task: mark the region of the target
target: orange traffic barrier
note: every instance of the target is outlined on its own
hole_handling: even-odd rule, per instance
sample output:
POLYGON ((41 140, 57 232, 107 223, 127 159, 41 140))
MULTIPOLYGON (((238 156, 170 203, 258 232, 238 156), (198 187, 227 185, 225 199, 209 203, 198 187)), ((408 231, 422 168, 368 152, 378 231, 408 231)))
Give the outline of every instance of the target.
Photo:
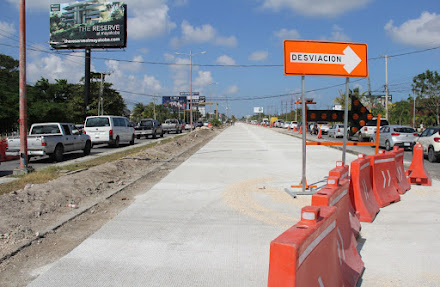
POLYGON ((7 148, 8 145, 6 140, 1 140, 0 143, 0 160, 3 161, 8 161, 12 160, 19 159, 19 156, 6 156, 6 152, 7 148))
POLYGON ((356 211, 359 215, 360 221, 365 222, 373 222, 373 221, 380 210, 380 207, 375 198, 372 187, 371 169, 370 160, 366 158, 364 154, 359 154, 358 159, 351 162, 350 183, 350 197, 356 211))
POLYGON ((397 190, 395 181, 397 180, 395 175, 396 171, 394 163, 393 164, 394 158, 392 154, 381 151, 379 154, 371 155, 367 156, 370 160, 372 176, 372 182, 373 192, 375 196, 376 200, 380 207, 384 207, 394 202, 400 201, 400 196, 397 190))
POLYGON ((318 136, 317 137, 318 139, 322 139, 322 131, 323 130, 319 129, 318 136))
POLYGON ((339 261, 337 243, 336 222, 336 208, 323 206, 322 207, 306 206, 301 209, 301 220, 270 243, 270 256, 268 282, 268 287, 282 287, 287 286, 291 287, 314 286, 344 286, 339 261))
POLYGON ((413 148, 413 158, 410 166, 406 172, 410 184, 423 185, 432 186, 432 181, 431 177, 425 168, 424 165, 423 146, 418 142, 413 148))
MULTIPOLYGON (((343 161, 337 161, 336 163, 336 167, 329 171, 329 176, 337 177, 339 180, 339 185, 342 185, 346 183, 349 183, 349 166, 347 165, 343 165, 343 161)), ((355 212, 354 206, 352 201, 350 205, 349 216, 352 229, 352 230, 356 238, 358 237, 361 229, 360 216, 356 211, 355 212)))
POLYGON ((303 130, 302 132, 302 126, 300 126, 299 134, 302 134, 303 130))
POLYGON ((396 167, 396 174, 398 186, 399 186, 398 191, 400 194, 404 194, 406 192, 411 189, 411 185, 408 180, 406 176, 403 163, 404 155, 404 149, 399 147, 395 146, 392 151, 389 152, 393 154, 394 154, 395 159, 394 163, 396 167))
POLYGON ((327 180, 327 185, 312 196, 312 206, 335 206, 337 209, 336 215, 337 241, 339 260, 339 262, 345 286, 355 286, 362 274, 364 269, 364 264, 356 247, 357 243, 351 224, 350 219, 347 215, 353 210, 349 195, 349 181, 345 181, 345 183, 341 185, 338 184, 339 179, 337 177, 329 176, 327 180))

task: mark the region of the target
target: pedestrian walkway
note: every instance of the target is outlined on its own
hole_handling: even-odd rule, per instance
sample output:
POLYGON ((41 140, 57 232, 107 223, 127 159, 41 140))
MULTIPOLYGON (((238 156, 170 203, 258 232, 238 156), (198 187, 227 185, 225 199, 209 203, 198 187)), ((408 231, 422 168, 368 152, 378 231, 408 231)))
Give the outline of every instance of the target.
MULTIPOLYGON (((298 221, 301 207, 310 204, 310 196, 303 196, 293 199, 284 189, 299 183, 301 176, 302 157, 301 140, 256 126, 238 124, 228 128, 152 188, 136 198, 135 202, 64 257, 47 268, 30 286, 267 286, 270 241, 298 221)), ((387 281, 388 275, 396 275, 400 272, 393 264, 400 264, 410 282, 427 283, 440 282, 432 269, 440 265, 440 244, 431 242, 440 235, 438 206, 440 201, 440 192, 434 188, 414 188, 405 195, 401 203, 394 204, 380 213, 373 224, 363 225, 361 246, 366 268, 363 286, 436 286, 419 284, 395 284, 399 281, 387 281), (422 250, 428 259, 424 281, 415 281, 424 266, 425 259, 411 257, 422 250), (405 214, 410 207, 412 214, 405 214), (407 257, 416 261, 406 262, 407 257), (430 234, 430 238, 418 238, 430 234)), ((341 157, 341 152, 334 149, 310 146, 307 151, 307 183, 325 184, 325 177, 341 157)), ((357 156, 347 153, 347 162, 354 160, 357 156)))

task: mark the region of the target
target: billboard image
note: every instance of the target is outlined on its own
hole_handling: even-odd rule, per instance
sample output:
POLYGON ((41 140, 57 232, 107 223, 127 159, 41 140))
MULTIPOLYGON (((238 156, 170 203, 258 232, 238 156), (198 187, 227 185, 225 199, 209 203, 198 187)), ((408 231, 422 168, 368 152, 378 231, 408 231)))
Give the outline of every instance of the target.
POLYGON ((68 3, 54 4, 50 4, 50 44, 52 48, 57 49, 105 48, 122 48, 126 47, 127 25, 127 6, 122 2, 107 2, 100 0, 87 0, 85 1, 68 3))
POLYGON ((172 109, 181 109, 181 110, 185 109, 187 101, 187 97, 185 96, 163 96, 162 99, 162 103, 163 105, 172 109))
POLYGON ((254 107, 254 114, 263 113, 263 107, 254 107))

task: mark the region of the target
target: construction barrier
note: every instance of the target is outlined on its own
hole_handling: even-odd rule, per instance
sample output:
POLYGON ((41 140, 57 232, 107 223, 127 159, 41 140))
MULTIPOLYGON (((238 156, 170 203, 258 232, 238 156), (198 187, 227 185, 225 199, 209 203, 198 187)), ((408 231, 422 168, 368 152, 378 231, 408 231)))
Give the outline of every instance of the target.
POLYGON ((394 158, 393 154, 389 153, 385 153, 382 151, 378 154, 366 156, 370 159, 372 178, 372 182, 373 192, 375 196, 376 200, 380 207, 384 207, 394 202, 400 201, 400 196, 397 190, 397 182, 396 171, 394 163, 394 158))
POLYGON ((364 269, 364 264, 356 248, 357 242, 351 226, 351 212, 353 209, 349 195, 349 182, 347 181, 343 184, 339 186, 337 177, 329 176, 327 181, 327 185, 312 196, 312 206, 333 206, 337 208, 336 215, 336 221, 337 239, 339 262, 345 286, 355 286, 362 274, 364 269))
MULTIPOLYGON (((344 165, 342 161, 337 161, 336 163, 336 167, 329 171, 329 176, 337 177, 339 180, 339 185, 343 185, 346 183, 348 184, 350 179, 349 178, 349 167, 348 165, 344 165)), ((352 200, 350 207, 349 213, 351 226, 356 238, 358 237, 361 229, 360 216, 356 211, 355 211, 353 202, 352 200)))
POLYGON ((365 158, 365 154, 359 154, 357 159, 351 162, 350 179, 350 189, 349 187, 350 197, 356 211, 359 215, 360 221, 365 222, 373 222, 373 221, 380 210, 380 207, 377 201, 373 192, 372 183, 370 159, 365 158))
POLYGON ((431 177, 426 169, 425 170, 424 163, 423 148, 421 144, 417 143, 413 148, 413 156, 412 161, 410 166, 406 172, 407 177, 408 175, 408 180, 410 184, 423 185, 432 186, 432 181, 431 177))
POLYGON ((395 146, 392 151, 390 151, 394 156, 395 160, 394 162, 396 170, 397 183, 399 187, 398 190, 399 194, 403 194, 410 190, 411 186, 406 176, 403 163, 404 155, 404 149, 399 147, 395 146))
POLYGON ((336 207, 326 207, 304 206, 301 211, 301 220, 270 243, 270 256, 268 282, 268 287, 280 287, 287 286, 291 287, 318 286, 344 286, 339 261, 337 244, 336 221, 336 207))
POLYGON ((6 156, 7 145, 7 141, 5 140, 1 140, 0 143, 0 161, 5 161, 14 160, 19 158, 19 156, 6 156))

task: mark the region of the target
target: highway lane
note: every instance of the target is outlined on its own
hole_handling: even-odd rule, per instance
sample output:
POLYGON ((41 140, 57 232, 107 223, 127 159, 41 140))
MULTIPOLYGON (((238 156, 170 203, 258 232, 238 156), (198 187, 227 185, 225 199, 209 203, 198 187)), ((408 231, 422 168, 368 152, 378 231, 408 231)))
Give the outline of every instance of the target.
MULTIPOLYGON (((29 166, 31 166, 35 169, 39 169, 53 165, 65 165, 73 163, 76 161, 84 161, 89 159, 95 156, 99 156, 105 153, 112 153, 119 152, 123 150, 160 141, 164 139, 172 138, 178 135, 174 134, 164 134, 163 138, 154 139, 142 137, 139 139, 135 139, 135 144, 132 146, 127 144, 123 145, 123 144, 118 148, 109 147, 108 145, 104 144, 98 145, 94 145, 89 156, 84 156, 83 151, 78 151, 65 154, 62 162, 58 163, 56 162, 48 156, 36 157, 32 157, 29 162, 29 166)), ((13 161, 2 162, 0 166, 0 178, 13 174, 14 169, 18 169, 20 164, 19 160, 11 160, 13 161)))

